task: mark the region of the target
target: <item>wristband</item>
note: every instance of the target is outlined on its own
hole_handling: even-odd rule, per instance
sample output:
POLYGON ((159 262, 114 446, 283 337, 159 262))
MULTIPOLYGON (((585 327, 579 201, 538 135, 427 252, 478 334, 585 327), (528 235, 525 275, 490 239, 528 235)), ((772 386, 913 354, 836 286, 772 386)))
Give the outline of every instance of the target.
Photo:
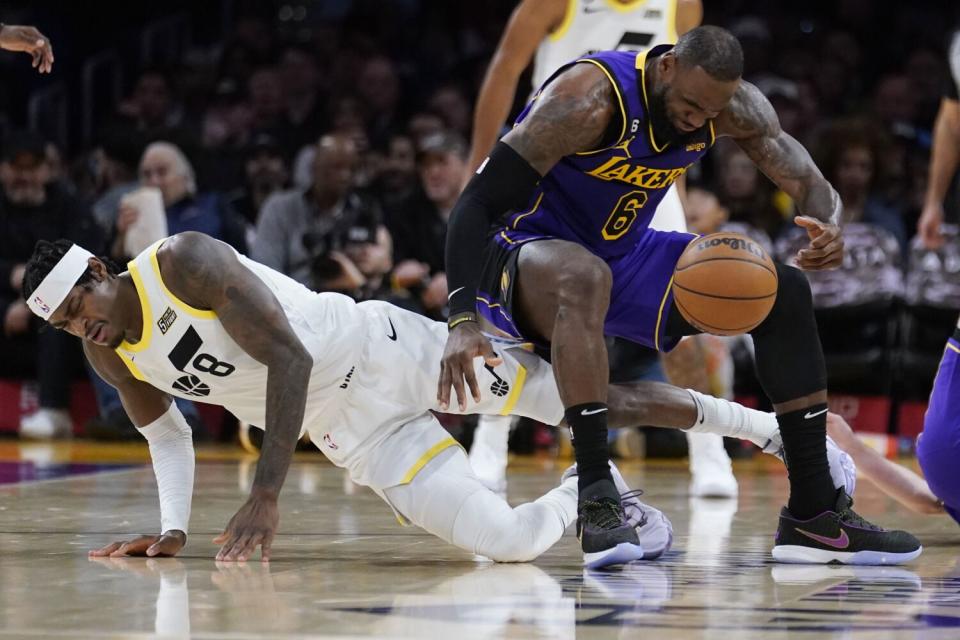
POLYGON ((452 329, 465 322, 477 322, 477 317, 475 312, 462 312, 448 319, 448 329, 452 329))

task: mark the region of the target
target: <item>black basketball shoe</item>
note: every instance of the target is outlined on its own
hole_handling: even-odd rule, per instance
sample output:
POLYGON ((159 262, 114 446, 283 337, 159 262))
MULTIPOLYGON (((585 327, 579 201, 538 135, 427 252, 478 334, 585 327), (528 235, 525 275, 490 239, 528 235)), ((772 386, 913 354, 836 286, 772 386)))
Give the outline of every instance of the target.
POLYGON ((610 480, 599 480, 586 488, 579 494, 577 529, 577 536, 581 544, 584 555, 584 564, 587 568, 594 569, 641 559, 644 555, 643 549, 640 545, 634 523, 630 523, 624 513, 618 490, 610 480))
POLYGON ((914 536, 904 531, 888 531, 867 521, 852 510, 853 501, 841 488, 838 492, 835 510, 825 512, 809 520, 799 520, 793 517, 786 508, 782 509, 772 555, 778 562, 795 563, 877 565, 897 564, 913 560, 921 554, 922 546, 914 536))

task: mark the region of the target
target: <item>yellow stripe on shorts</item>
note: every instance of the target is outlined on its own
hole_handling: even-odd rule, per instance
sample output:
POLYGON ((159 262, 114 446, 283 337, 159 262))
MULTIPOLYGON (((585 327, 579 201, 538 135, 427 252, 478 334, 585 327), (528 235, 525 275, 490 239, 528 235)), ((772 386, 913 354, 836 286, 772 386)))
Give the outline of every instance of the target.
POLYGON ((408 470, 401 480, 399 484, 407 484, 412 481, 416 475, 423 467, 440 453, 451 446, 459 446, 456 440, 451 437, 437 443, 422 455, 408 470))
POLYGON ((512 412, 519 398, 525 383, 527 370, 520 364, 517 374, 516 379, 504 405, 500 412, 500 415, 510 415, 512 412))

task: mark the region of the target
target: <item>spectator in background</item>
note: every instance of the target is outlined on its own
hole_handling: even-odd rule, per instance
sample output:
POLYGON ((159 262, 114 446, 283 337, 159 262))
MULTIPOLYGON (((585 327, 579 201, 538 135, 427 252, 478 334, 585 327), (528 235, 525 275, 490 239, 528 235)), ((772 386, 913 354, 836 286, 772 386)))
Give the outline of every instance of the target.
POLYGON ((875 87, 873 99, 873 111, 880 123, 888 134, 915 137, 914 126, 917 110, 917 97, 913 90, 911 80, 905 75, 897 73, 883 75, 875 87))
POLYGON ((250 228, 256 228, 259 212, 269 196, 286 188, 289 181, 289 172, 280 147, 277 141, 267 134, 259 134, 253 140, 248 149, 244 169, 245 178, 244 184, 231 195, 230 203, 233 210, 237 212, 250 228))
POLYGON ((99 145, 91 152, 89 160, 92 177, 92 196, 96 198, 91 207, 94 218, 106 235, 110 235, 114 226, 122 197, 139 187, 137 172, 138 161, 143 148, 138 139, 128 137, 118 130, 106 131, 99 145))
POLYGON ((260 213, 252 255, 254 259, 289 276, 314 290, 331 290, 344 292, 359 298, 365 298, 380 289, 383 277, 391 268, 391 244, 389 235, 382 223, 379 205, 370 197, 357 190, 355 180, 360 156, 352 137, 329 134, 319 138, 313 160, 313 182, 308 189, 297 188, 272 195, 265 202, 260 213))
POLYGON ((126 119, 127 125, 135 131, 143 133, 149 138, 159 137, 181 139, 181 129, 183 114, 176 101, 172 81, 166 73, 158 68, 146 68, 140 72, 131 94, 128 99, 121 103, 119 110, 120 115, 126 119))
POLYGON ((441 87, 433 92, 427 103, 430 110, 439 115, 444 121, 446 128, 464 137, 469 136, 472 125, 472 110, 471 105, 461 89, 455 85, 449 84, 441 87))
POLYGON ((297 149, 298 136, 291 126, 287 116, 283 84, 279 70, 274 67, 259 67, 249 78, 247 85, 248 98, 252 117, 252 133, 267 133, 279 141, 287 157, 292 157, 297 149))
POLYGON ((376 144, 383 140, 392 131, 399 130, 403 115, 401 111, 401 83, 394 61, 383 55, 375 55, 367 60, 362 66, 357 85, 360 100, 367 113, 366 124, 371 141, 376 144))
POLYGON ((316 55, 311 47, 293 45, 287 47, 282 53, 279 66, 286 106, 287 121, 294 127, 300 140, 317 140, 326 125, 324 110, 325 103, 321 83, 321 73, 316 55))
POLYGON ((3 141, 0 159, 0 237, 0 310, 3 318, 3 333, 0 337, 0 375, 7 377, 37 377, 39 384, 39 409, 21 420, 20 435, 30 438, 51 438, 68 436, 73 431, 69 409, 69 384, 72 378, 83 371, 79 343, 67 335, 56 331, 37 331, 38 324, 33 322, 22 296, 24 267, 39 239, 64 237, 97 251, 104 245, 102 235, 89 212, 79 201, 50 180, 50 170, 43 139, 36 134, 24 132, 13 134, 3 141))
MULTIPOLYGON (((246 250, 245 232, 242 222, 217 193, 198 193, 194 171, 188 159, 178 147, 168 142, 151 143, 143 153, 139 166, 140 185, 158 188, 162 194, 167 220, 168 234, 172 235, 186 231, 199 231, 226 242, 242 253, 246 250)), ((115 236, 111 245, 111 256, 120 259, 128 258, 123 249, 125 234, 140 214, 133 205, 121 203, 115 225, 115 236)))
POLYGON ((402 133, 394 133, 388 139, 386 152, 380 164, 380 168, 373 186, 373 190, 385 211, 392 211, 407 199, 411 197, 418 187, 418 179, 416 161, 416 150, 412 137, 402 133))
POLYGON ((720 200, 729 211, 731 221, 746 223, 763 231, 773 239, 782 231, 786 219, 792 214, 790 200, 761 174, 753 162, 740 147, 728 140, 720 140, 716 146, 717 152, 718 195, 720 200))
POLYGON ((407 131, 412 138, 416 146, 419 146, 422 140, 428 136, 439 133, 445 130, 445 125, 443 119, 435 113, 430 111, 420 111, 412 115, 408 122, 407 131))
POLYGON ((883 183, 879 163, 884 143, 881 134, 864 121, 854 120, 841 120, 834 123, 823 132, 817 153, 818 165, 839 194, 843 204, 842 223, 859 222, 873 225, 887 230, 896 238, 903 256, 907 251, 907 235, 902 212, 897 205, 886 200, 880 195, 879 186, 883 183))
POLYGON ((454 132, 445 132, 429 136, 423 140, 417 159, 422 190, 414 194, 391 215, 388 224, 394 243, 394 260, 396 264, 392 276, 394 287, 408 292, 412 309, 435 319, 444 319, 447 300, 447 287, 444 263, 444 251, 449 215, 460 194, 466 169, 467 149, 464 139, 454 132))

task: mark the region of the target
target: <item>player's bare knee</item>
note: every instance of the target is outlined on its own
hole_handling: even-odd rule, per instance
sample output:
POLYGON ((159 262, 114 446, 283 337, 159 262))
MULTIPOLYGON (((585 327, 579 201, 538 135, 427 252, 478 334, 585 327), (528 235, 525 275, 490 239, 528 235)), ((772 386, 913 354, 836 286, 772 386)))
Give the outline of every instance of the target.
POLYGON ((606 263, 592 255, 585 258, 579 258, 565 265, 558 276, 557 284, 558 312, 575 313, 579 315, 605 317, 609 302, 612 283, 612 272, 606 263))

